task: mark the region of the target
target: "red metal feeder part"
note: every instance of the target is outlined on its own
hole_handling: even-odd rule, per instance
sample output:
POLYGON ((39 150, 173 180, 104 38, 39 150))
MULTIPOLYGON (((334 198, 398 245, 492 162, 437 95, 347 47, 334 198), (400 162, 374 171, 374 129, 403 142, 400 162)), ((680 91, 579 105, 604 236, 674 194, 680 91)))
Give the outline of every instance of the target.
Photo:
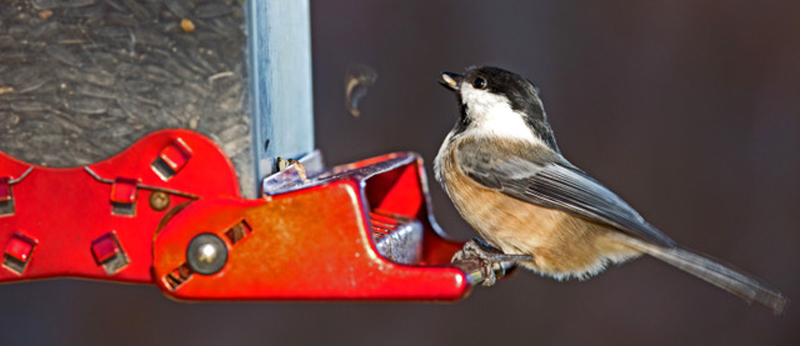
POLYGON ((455 267, 449 258, 464 245, 444 238, 432 218, 425 174, 420 156, 412 153, 394 153, 326 170, 318 163, 305 170, 298 164, 265 179, 265 197, 250 200, 242 198, 232 164, 220 148, 206 137, 188 130, 164 130, 148 135, 118 155, 101 162, 77 168, 48 168, 24 163, 0 152, 0 243, 4 250, 0 282, 7 282, 58 277, 76 277, 138 283, 154 283, 169 296, 189 300, 453 300, 463 298, 480 278, 480 271, 467 262, 455 267))

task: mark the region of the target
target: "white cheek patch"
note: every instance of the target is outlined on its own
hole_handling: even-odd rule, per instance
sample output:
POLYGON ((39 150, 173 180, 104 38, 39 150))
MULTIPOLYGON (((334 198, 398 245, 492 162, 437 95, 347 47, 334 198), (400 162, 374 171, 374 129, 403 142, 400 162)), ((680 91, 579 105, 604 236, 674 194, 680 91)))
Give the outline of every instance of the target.
POLYGON ((462 83, 460 90, 462 101, 467 107, 467 115, 472 122, 471 126, 464 133, 477 136, 498 137, 528 141, 534 143, 542 143, 543 141, 536 136, 534 134, 525 122, 522 115, 514 111, 509 103, 508 99, 502 96, 491 93, 485 90, 476 89, 467 83, 462 83))

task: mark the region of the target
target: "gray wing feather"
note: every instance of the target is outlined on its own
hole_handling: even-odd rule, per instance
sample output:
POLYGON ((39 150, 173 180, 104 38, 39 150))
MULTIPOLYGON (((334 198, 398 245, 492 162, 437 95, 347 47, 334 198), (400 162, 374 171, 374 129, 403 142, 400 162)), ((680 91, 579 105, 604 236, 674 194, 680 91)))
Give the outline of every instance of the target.
POLYGON ((675 247, 674 241, 648 223, 629 205, 607 188, 587 174, 560 157, 542 150, 523 153, 506 152, 498 156, 498 152, 487 153, 484 145, 462 143, 457 153, 458 165, 462 172, 480 184, 526 202, 575 214, 589 220, 614 227, 625 233, 663 246, 675 247))

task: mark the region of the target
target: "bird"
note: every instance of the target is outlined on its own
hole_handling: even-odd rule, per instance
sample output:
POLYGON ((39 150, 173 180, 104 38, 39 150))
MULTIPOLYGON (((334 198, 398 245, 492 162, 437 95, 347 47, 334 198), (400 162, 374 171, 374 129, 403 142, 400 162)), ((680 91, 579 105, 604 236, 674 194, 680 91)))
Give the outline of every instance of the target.
POLYGON ((452 261, 478 256, 484 264, 485 285, 492 285, 496 281, 493 272, 501 262, 514 261, 517 265, 558 280, 587 279, 601 272, 610 264, 622 263, 645 254, 665 262, 732 293, 750 303, 756 302, 781 314, 789 300, 779 292, 755 279, 705 255, 680 245, 649 223, 627 203, 595 179, 568 161, 561 153, 544 109, 539 90, 531 81, 515 73, 493 66, 469 67, 464 74, 442 72, 439 83, 456 94, 460 113, 455 125, 445 138, 434 161, 435 178, 439 182, 459 213, 480 237, 467 242, 452 261))

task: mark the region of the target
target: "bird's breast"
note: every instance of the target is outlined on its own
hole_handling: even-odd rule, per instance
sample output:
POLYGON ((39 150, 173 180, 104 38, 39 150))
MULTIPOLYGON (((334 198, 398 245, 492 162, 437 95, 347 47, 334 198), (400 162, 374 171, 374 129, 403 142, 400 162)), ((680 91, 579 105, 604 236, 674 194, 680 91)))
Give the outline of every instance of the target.
POLYGON ((464 174, 460 169, 452 152, 445 152, 443 157, 437 158, 442 183, 461 216, 488 242, 508 254, 520 254, 531 255, 535 261, 522 264, 538 272, 558 278, 567 278, 572 277, 585 278, 602 270, 609 261, 621 261, 639 253, 604 235, 615 230, 606 226, 591 222, 563 211, 538 206, 506 195, 499 191, 487 188, 464 174))

